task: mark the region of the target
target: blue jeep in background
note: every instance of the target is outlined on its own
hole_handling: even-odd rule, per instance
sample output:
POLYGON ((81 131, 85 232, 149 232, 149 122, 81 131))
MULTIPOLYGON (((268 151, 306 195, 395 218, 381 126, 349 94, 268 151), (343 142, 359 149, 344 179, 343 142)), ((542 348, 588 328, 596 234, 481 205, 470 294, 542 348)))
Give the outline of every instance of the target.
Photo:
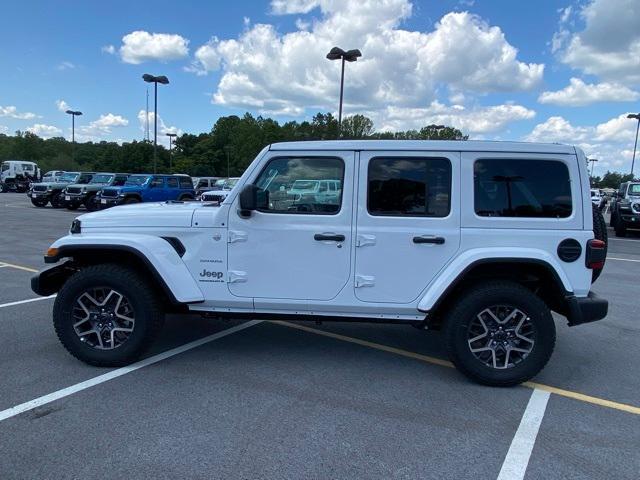
POLYGON ((98 203, 102 209, 121 204, 130 204, 144 202, 159 202, 173 200, 183 201, 195 199, 195 192, 192 180, 188 175, 163 175, 137 174, 130 176, 122 187, 110 187, 102 189, 97 195, 98 203))

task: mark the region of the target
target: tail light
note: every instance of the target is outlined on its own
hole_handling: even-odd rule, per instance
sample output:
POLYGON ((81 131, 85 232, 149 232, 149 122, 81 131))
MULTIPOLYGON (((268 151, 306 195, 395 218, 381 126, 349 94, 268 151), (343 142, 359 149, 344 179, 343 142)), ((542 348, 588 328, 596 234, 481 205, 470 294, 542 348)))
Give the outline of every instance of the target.
POLYGON ((592 239, 587 242, 586 259, 586 267, 590 269, 602 269, 604 266, 606 258, 606 244, 604 241, 597 239, 592 239))

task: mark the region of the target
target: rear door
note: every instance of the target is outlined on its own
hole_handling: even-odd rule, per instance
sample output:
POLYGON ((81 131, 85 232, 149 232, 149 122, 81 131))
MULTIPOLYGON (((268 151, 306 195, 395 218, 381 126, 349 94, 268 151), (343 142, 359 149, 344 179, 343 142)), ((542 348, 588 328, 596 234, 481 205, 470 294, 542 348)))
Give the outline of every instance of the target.
POLYGON ((367 302, 395 303, 404 304, 417 300, 420 294, 454 255, 460 245, 459 182, 460 154, 449 152, 361 152, 360 157, 356 240, 355 294, 358 299, 367 302))

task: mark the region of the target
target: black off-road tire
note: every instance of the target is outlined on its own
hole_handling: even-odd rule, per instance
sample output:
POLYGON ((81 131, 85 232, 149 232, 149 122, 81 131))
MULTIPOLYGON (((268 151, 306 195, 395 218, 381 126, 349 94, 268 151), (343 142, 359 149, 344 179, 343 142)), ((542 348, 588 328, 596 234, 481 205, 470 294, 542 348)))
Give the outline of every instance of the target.
MULTIPOLYGON (((608 236, 606 224, 603 215, 599 209, 593 208, 593 230, 595 239, 602 240, 605 244, 605 260, 608 247, 608 236)), ((602 272, 603 268, 593 269, 592 276, 592 283, 596 281, 602 272)))
POLYGON ((100 207, 96 195, 89 195, 84 202, 85 208, 90 212, 97 211, 100 207))
POLYGON ((114 264, 102 264, 84 268, 68 279, 58 294, 54 305, 53 318, 55 331, 62 344, 73 356, 86 363, 100 367, 120 367, 134 362, 149 348, 156 338, 164 323, 164 313, 161 300, 158 293, 141 275, 129 268, 114 264), (73 309, 77 299, 88 289, 93 287, 104 287, 113 289, 124 295, 133 306, 135 321, 133 331, 127 341, 111 350, 99 350, 80 340, 73 327, 74 322, 73 309))
POLYGON ((555 347, 555 325, 550 310, 544 302, 528 289, 514 282, 506 281, 492 281, 467 288, 446 315, 444 332, 447 350, 450 358, 459 371, 475 382, 491 386, 505 387, 517 385, 529 380, 541 371, 547 363, 555 347), (507 369, 497 369, 486 365, 474 356, 470 348, 468 340, 470 324, 481 311, 496 305, 516 307, 526 314, 535 328, 535 342, 528 356, 519 363, 507 369))
POLYGON ((187 201, 192 201, 195 199, 190 195, 188 194, 184 194, 179 197, 178 201, 186 202, 187 201))
POLYGON ((48 200, 41 200, 30 198, 31 202, 35 207, 42 208, 46 206, 48 202, 48 200))
POLYGON ((71 203, 67 203, 69 204, 65 204, 66 209, 72 211, 74 211, 78 209, 79 208, 79 204, 71 203))
POLYGON ((123 202, 123 204, 132 204, 141 203, 139 199, 135 197, 127 197, 123 202))
POLYGON ((615 233, 616 237, 626 237, 627 231, 626 225, 625 224, 623 220, 617 217, 616 218, 615 222, 613 226, 615 233))
POLYGON ((62 193, 60 192, 61 193, 56 193, 52 195, 50 200, 51 204, 52 207, 57 209, 65 207, 64 206, 64 197, 62 193))

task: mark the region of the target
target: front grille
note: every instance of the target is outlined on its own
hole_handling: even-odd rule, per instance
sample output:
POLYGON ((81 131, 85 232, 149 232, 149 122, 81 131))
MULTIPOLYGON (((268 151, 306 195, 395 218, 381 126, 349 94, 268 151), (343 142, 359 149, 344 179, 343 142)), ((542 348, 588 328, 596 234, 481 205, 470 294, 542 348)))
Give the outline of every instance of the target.
POLYGON ((103 190, 101 196, 104 197, 115 197, 118 195, 118 191, 116 190, 103 190))
POLYGON ((204 193, 203 196, 203 200, 208 201, 214 201, 219 202, 221 203, 226 197, 226 195, 220 194, 210 194, 204 193))
POLYGON ((47 191, 47 186, 43 185, 34 185, 33 187, 33 191, 43 192, 47 191))
POLYGON ((82 187, 67 187, 67 193, 74 194, 80 194, 81 192, 82 187))

